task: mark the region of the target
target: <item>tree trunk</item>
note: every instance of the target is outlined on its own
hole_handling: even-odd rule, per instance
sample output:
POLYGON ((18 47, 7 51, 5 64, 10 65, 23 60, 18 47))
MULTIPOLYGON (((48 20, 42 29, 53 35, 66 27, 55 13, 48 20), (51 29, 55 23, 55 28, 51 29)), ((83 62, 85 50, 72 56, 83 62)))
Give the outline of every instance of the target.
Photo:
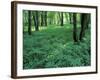
POLYGON ((28 34, 31 35, 31 11, 28 11, 28 34))
POLYGON ((86 29, 90 28, 89 27, 89 24, 91 24, 91 17, 90 16, 92 15, 88 14, 87 15, 87 25, 86 29))
POLYGON ((74 20, 73 22, 74 18, 73 20, 73 14, 71 13, 69 13, 70 24, 73 24, 74 20))
POLYGON ((41 26, 43 26, 43 10, 41 13, 41 26))
POLYGON ((63 23, 63 12, 61 12, 61 26, 65 25, 63 23))
POLYGON ((68 13, 65 13, 66 21, 67 24, 69 21, 69 17, 68 13))
POLYGON ((87 14, 83 13, 81 15, 81 25, 80 38, 79 37, 80 41, 82 41, 84 36, 85 36, 85 31, 88 25, 88 18, 87 14))
POLYGON ((76 13, 73 13, 73 38, 74 42, 78 42, 77 29, 77 18, 76 13))
POLYGON ((38 16, 38 11, 35 11, 33 15, 34 22, 35 30, 36 31, 40 30, 39 29, 39 25, 38 16))
POLYGON ((47 11, 45 11, 44 14, 44 26, 47 26, 47 11))

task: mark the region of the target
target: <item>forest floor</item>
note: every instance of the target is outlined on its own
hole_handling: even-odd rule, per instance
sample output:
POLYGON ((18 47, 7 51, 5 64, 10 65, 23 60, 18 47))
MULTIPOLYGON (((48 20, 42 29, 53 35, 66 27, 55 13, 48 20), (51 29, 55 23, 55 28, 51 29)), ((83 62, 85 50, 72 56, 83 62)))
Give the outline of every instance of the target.
POLYGON ((86 35, 83 42, 79 42, 75 44, 73 41, 73 29, 68 27, 48 27, 44 29, 42 29, 39 31, 35 31, 31 34, 33 35, 28 35, 28 33, 24 33, 23 38, 23 69, 27 69, 40 68, 48 68, 65 67, 85 66, 89 66, 91 61, 89 60, 91 60, 90 55, 90 32, 91 31, 87 30, 86 35))

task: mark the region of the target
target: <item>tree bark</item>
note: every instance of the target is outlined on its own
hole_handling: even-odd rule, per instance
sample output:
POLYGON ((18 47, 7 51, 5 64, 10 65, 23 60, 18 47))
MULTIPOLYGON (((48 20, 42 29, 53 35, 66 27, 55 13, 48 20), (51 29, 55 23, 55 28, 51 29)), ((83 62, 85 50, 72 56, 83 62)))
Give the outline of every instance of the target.
POLYGON ((44 26, 47 26, 47 11, 45 11, 44 14, 44 26))
POLYGON ((92 15, 88 14, 87 15, 87 25, 86 29, 90 28, 89 27, 89 24, 91 24, 91 17, 90 16, 92 15))
POLYGON ((73 24, 74 20, 73 22, 73 13, 69 13, 70 24, 73 24))
POLYGON ((65 25, 63 23, 63 12, 61 12, 61 26, 65 25))
POLYGON ((77 29, 77 18, 76 13, 73 13, 73 38, 74 42, 78 42, 77 29))
POLYGON ((28 34, 31 35, 31 11, 28 11, 28 34))
POLYGON ((80 38, 79 37, 80 41, 82 41, 84 36, 85 36, 85 31, 88 25, 88 15, 84 13, 82 13, 81 16, 81 25, 80 38))
POLYGON ((41 26, 43 26, 43 10, 41 13, 41 26))
POLYGON ((34 22, 35 30, 36 31, 40 30, 39 29, 39 25, 38 16, 38 11, 35 11, 33 15, 34 22))

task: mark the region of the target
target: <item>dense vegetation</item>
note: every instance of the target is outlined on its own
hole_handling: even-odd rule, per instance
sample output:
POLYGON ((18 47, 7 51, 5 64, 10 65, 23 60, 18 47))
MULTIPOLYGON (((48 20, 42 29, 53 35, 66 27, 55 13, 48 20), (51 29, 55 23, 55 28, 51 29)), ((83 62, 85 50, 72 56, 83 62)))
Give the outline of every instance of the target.
POLYGON ((42 68, 46 68, 65 67, 69 67, 82 66, 86 66, 90 65, 91 60, 90 40, 90 14, 80 13, 72 13, 56 12, 38 11, 25 11, 24 9, 23 14, 23 35, 23 69, 42 68))

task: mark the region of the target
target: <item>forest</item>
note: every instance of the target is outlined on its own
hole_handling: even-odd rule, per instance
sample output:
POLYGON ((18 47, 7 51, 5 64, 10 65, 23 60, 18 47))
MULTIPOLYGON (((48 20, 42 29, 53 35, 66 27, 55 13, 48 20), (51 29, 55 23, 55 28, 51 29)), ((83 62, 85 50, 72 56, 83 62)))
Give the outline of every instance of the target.
POLYGON ((45 68, 49 68, 68 67, 74 67, 87 66, 91 65, 91 26, 91 15, 88 13, 79 13, 67 12, 63 12, 57 11, 59 12, 51 11, 41 11, 27 10, 23 10, 23 69, 34 69, 45 68))

